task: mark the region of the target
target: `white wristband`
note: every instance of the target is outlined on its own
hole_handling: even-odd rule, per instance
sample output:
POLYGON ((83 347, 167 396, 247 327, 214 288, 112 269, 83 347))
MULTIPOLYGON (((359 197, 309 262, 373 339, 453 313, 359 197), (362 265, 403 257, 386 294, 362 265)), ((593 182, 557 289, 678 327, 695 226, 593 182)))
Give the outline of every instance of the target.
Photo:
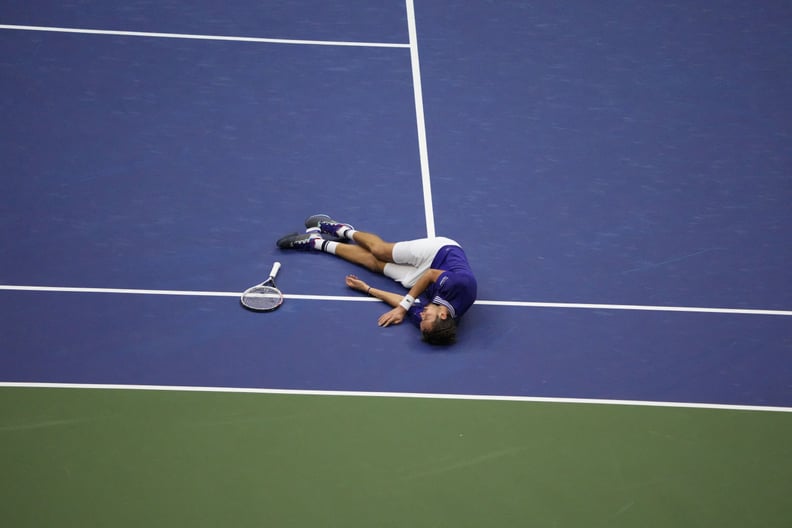
POLYGON ((398 304, 407 311, 409 311, 415 300, 415 298, 409 295, 407 295, 401 300, 402 301, 398 304))

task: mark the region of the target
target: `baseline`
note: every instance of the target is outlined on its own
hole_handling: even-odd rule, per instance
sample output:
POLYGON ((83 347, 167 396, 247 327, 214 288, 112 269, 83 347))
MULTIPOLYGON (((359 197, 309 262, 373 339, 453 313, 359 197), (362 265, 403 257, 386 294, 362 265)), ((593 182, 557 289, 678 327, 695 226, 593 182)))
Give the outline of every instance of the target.
POLYGON ((15 388, 64 388, 104 390, 130 390, 153 391, 226 393, 277 394, 283 395, 360 397, 459 400, 484 401, 510 401, 515 402, 635 406, 704 409, 742 411, 779 412, 792 412, 792 407, 760 406, 690 402, 675 402, 605 399, 567 398, 464 394, 356 391, 306 390, 286 389, 182 386, 152 385, 94 384, 49 383, 29 382, 10 382, 0 381, 0 387, 15 388))

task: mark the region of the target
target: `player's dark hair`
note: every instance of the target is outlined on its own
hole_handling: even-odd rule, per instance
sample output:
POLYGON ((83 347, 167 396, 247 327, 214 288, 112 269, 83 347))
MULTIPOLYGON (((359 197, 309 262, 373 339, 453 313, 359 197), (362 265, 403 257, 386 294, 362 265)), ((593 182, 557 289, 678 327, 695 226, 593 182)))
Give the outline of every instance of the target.
POLYGON ((450 317, 443 319, 437 318, 431 329, 422 332, 423 340, 428 343, 434 345, 448 345, 453 344, 456 340, 456 323, 454 319, 450 317))

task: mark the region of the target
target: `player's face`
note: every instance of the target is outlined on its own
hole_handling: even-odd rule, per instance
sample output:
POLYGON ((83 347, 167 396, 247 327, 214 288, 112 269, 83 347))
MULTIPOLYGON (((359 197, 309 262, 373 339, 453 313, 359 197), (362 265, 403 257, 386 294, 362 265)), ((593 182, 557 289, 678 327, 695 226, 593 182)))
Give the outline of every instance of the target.
POLYGON ((421 320, 420 327, 421 331, 431 330, 435 322, 439 316, 440 309, 438 305, 434 304, 429 304, 424 307, 421 313, 421 320))

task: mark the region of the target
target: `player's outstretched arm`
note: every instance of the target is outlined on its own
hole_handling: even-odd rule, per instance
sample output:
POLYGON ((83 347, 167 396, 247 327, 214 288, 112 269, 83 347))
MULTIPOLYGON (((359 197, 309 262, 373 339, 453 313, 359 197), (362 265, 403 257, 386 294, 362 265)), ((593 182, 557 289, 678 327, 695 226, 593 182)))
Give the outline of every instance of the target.
POLYGON ((406 296, 400 298, 396 306, 381 316, 378 321, 378 325, 384 327, 401 323, 404 319, 410 307, 416 298, 422 294, 427 288, 431 284, 444 272, 441 270, 430 269, 423 273, 410 290, 406 296))
POLYGON ((396 307, 402 299, 403 295, 371 287, 365 282, 354 275, 351 274, 346 276, 346 285, 353 289, 372 296, 384 302, 392 307, 396 307))

